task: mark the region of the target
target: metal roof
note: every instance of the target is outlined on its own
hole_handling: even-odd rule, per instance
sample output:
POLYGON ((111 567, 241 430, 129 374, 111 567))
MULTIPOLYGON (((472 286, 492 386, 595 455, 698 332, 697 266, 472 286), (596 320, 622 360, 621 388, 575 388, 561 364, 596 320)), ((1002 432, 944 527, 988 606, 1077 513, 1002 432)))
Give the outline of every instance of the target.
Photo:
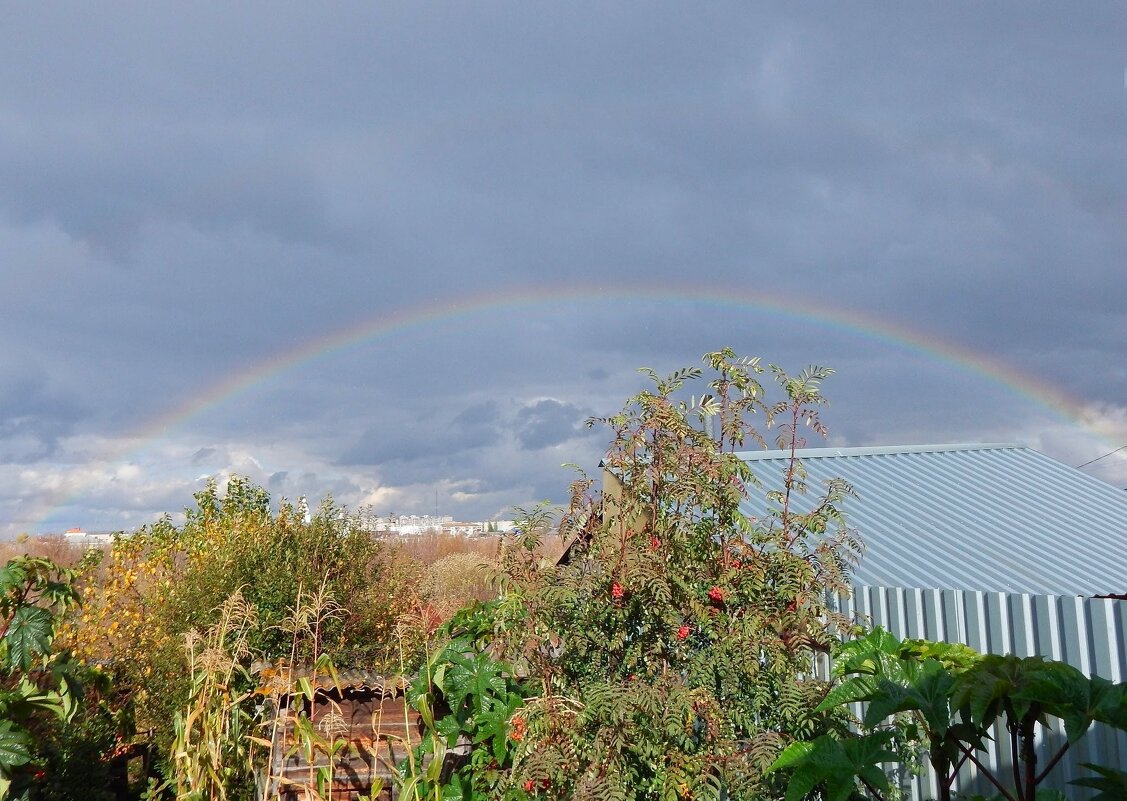
MULTIPOLYGON (((991 444, 906 447, 804 449, 797 452, 807 472, 810 502, 830 478, 842 478, 852 485, 856 494, 840 504, 850 528, 856 530, 866 545, 865 554, 854 574, 855 585, 1091 596, 1127 594, 1127 492, 1023 446, 991 444)), ((741 509, 751 517, 765 514, 764 491, 781 487, 788 451, 740 452, 764 487, 741 509)))

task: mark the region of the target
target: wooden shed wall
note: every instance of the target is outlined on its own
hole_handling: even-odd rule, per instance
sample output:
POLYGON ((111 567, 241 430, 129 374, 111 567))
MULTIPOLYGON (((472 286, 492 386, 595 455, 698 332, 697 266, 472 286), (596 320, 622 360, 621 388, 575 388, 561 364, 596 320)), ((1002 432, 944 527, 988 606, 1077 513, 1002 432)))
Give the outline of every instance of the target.
MULTIPOLYGON (((355 801, 359 796, 371 794, 373 775, 383 778, 383 790, 376 798, 386 801, 395 799, 391 775, 395 765, 405 759, 408 752, 420 740, 420 723, 417 713, 407 705, 402 693, 382 695, 373 691, 354 691, 346 689, 344 694, 318 692, 312 711, 312 721, 321 738, 346 739, 349 743, 334 761, 332 799, 343 801, 355 801)), ((273 774, 286 779, 278 786, 284 801, 304 801, 308 796, 300 786, 315 786, 315 769, 329 764, 329 757, 322 751, 318 751, 311 766, 300 748, 288 756, 295 743, 293 722, 297 714, 281 710, 286 724, 275 738, 273 774)))

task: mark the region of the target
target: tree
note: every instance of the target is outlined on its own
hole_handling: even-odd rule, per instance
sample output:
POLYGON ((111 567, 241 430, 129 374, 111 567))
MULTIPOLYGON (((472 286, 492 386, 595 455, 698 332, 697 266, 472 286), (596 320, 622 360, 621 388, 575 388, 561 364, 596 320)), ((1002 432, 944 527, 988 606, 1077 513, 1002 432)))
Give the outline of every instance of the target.
POLYGON ((193 631, 204 632, 215 626, 228 599, 237 593, 252 607, 257 624, 247 635, 246 650, 260 660, 311 660, 313 654, 327 654, 340 665, 399 666, 400 656, 394 634, 396 622, 411 600, 397 589, 402 576, 389 569, 385 548, 330 499, 309 519, 287 502, 272 512, 269 494, 243 477, 231 477, 222 493, 214 480, 195 496, 195 506, 186 510, 184 525, 176 526, 168 516, 129 535, 118 535, 105 559, 96 551, 81 568, 87 603, 83 611, 69 621, 66 636, 81 659, 109 664, 121 689, 130 693, 136 705, 139 728, 156 730, 158 751, 165 752, 172 738, 174 713, 186 703, 191 689, 185 638, 193 631), (286 624, 303 594, 320 590, 343 610, 317 630, 316 641, 303 640, 296 654, 286 624))
MULTIPOLYGON (((811 494, 800 464, 792 460, 779 486, 766 491, 771 513, 753 521, 740 507, 760 485, 737 451, 777 434, 776 445, 791 452, 804 445, 804 427, 822 436, 820 383, 831 371, 812 367, 796 377, 725 350, 704 356, 711 373, 706 393, 690 396, 691 385, 706 380, 702 370, 690 367, 665 378, 646 370, 654 386, 634 396, 618 415, 589 422, 608 426, 614 437, 605 460, 608 484, 600 495, 586 476, 576 481, 559 529, 573 541, 564 565, 544 565, 533 556, 547 513, 541 508, 526 516, 507 545, 503 597, 492 612, 495 636, 484 648, 534 682, 535 689, 510 723, 513 742, 503 797, 655 799, 749 797, 779 782, 765 771, 791 740, 835 729, 844 717, 816 710, 829 686, 810 675, 814 655, 831 647, 833 615, 825 603, 827 590, 846 591, 848 567, 860 552, 860 543, 845 527, 837 505, 850 489, 840 481, 811 494), (773 376, 782 396, 771 401, 759 376, 773 376)), ((495 772, 500 758, 482 761, 495 772)))

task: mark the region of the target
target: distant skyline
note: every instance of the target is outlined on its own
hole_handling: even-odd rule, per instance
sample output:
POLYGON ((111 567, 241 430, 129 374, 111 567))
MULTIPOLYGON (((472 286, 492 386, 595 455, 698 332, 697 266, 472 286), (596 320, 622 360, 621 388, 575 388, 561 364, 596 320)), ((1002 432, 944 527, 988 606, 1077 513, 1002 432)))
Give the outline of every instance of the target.
MULTIPOLYGON (((209 476, 248 475, 276 496, 321 498, 403 514, 440 512, 467 520, 510 516, 510 506, 565 500, 571 462, 593 470, 610 436, 582 422, 614 411, 645 383, 635 368, 675 369, 725 345, 796 371, 813 362, 835 367, 826 414, 833 446, 1020 441, 1074 467, 1127 444, 1127 84, 1127 21, 1115 3, 1066 8, 958 3, 935 8, 587 3, 554 6, 350 3, 281 9, 270 3, 130 4, 28 6, 8 13, 0 38, 0 332, 0 534, 128 529, 184 508, 209 476)), ((1083 468, 1118 487, 1127 487, 1127 450, 1083 468)))

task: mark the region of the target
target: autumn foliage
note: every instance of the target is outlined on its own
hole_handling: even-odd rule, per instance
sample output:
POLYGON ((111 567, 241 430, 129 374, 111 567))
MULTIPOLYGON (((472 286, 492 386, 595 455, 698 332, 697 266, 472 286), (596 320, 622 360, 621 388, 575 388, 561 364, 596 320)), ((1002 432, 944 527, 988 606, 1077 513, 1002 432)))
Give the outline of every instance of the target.
MULTIPOLYGON (((692 368, 663 379, 652 373, 653 386, 632 398, 621 413, 591 423, 609 427, 612 436, 601 493, 586 476, 576 482, 558 529, 572 545, 560 565, 539 559, 535 551, 549 528, 549 512, 541 507, 526 514, 520 533, 508 545, 503 599, 489 610, 493 634, 480 646, 511 674, 528 676, 527 699, 511 722, 508 773, 499 781, 495 764, 483 759, 479 775, 460 775, 462 798, 614 799, 759 797, 781 792, 780 780, 766 772, 779 753, 796 738, 840 728, 844 718, 816 710, 829 687, 811 674, 815 657, 831 647, 835 617, 825 604, 827 590, 846 590, 849 566, 859 556, 860 542, 845 527, 836 505, 850 490, 840 482, 808 494, 800 470, 789 470, 779 486, 763 488, 737 452, 772 438, 785 450, 803 446, 803 429, 822 433, 820 382, 830 371, 812 369, 795 377, 724 350, 706 357, 712 376, 692 368), (743 505, 755 493, 766 494, 770 511, 760 519, 749 518, 743 505), (766 373, 781 390, 774 401, 758 378, 766 373), (693 382, 708 382, 703 395, 690 395, 693 382)), ((469 721, 463 737, 491 736, 469 721)), ((447 678, 459 665, 433 666, 447 678)), ((466 628, 451 633, 468 643, 466 628)))

